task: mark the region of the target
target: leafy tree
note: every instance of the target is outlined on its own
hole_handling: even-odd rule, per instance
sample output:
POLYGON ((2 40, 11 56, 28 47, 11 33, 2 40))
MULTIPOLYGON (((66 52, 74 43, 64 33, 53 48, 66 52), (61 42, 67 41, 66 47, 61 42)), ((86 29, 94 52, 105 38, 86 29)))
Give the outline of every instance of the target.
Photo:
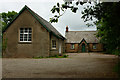
MULTIPOLYGON (((0 47, 2 47, 2 49, 4 52, 7 46, 7 38, 5 37, 3 38, 2 34, 2 30, 4 30, 6 26, 10 23, 17 14, 17 12, 13 11, 12 12, 8 11, 8 13, 2 12, 4 13, 0 13, 0 47), (1 39, 2 39, 2 40, 1 41, 1 39), (2 44, 1 45, 1 43, 2 43, 2 44)), ((0 55, 1 53, 1 48, 0 50, 0 55)), ((1 54, 0 56, 1 58, 1 54)))
POLYGON ((120 27, 120 11, 119 13, 120 6, 120 2, 111 2, 107 3, 101 3, 97 4, 94 6, 86 8, 82 13, 83 13, 83 16, 82 17, 85 21, 92 20, 92 17, 96 18, 98 20, 94 22, 97 27, 98 32, 97 37, 101 37, 101 42, 105 44, 105 48, 108 53, 113 53, 119 55, 120 53, 120 31, 119 33, 120 27))
POLYGON ((12 20, 17 14, 17 12, 13 11, 10 12, 9 10, 8 13, 3 12, 1 13, 0 22, 2 22, 2 30, 5 30, 3 29, 7 26, 6 25, 10 23, 11 20, 12 22, 12 20))
MULTIPOLYGON (((93 20, 94 17, 97 20, 93 23, 97 26, 98 34, 97 32, 97 37, 101 37, 101 40, 100 40, 105 46, 106 51, 109 53, 120 54, 120 31, 119 33, 120 27, 120 10, 119 12, 120 6, 120 2, 110 2, 108 3, 104 2, 100 3, 94 2, 95 5, 93 5, 85 7, 83 11, 82 10, 82 14, 83 14, 81 18, 86 22, 87 21, 93 20)), ((58 15, 53 16, 55 17, 50 18, 50 22, 52 23, 53 22, 58 22, 58 20, 62 15, 60 13, 60 11, 66 12, 64 11, 68 9, 69 8, 70 8, 72 12, 76 13, 77 9, 78 11, 78 6, 76 5, 82 5, 86 3, 86 2, 82 2, 78 0, 77 2, 76 0, 76 3, 75 8, 72 4, 71 6, 72 2, 68 3, 66 1, 64 5, 63 3, 61 7, 59 3, 58 2, 56 7, 55 5, 51 10, 53 14, 54 13, 56 12, 60 14, 58 15)), ((91 4, 91 2, 87 2, 89 3, 91 4)), ((89 23, 88 25, 90 25, 89 23)))
POLYGON ((52 13, 58 13, 58 15, 53 16, 55 17, 50 18, 50 22, 52 23, 53 22, 58 22, 58 19, 65 13, 68 8, 69 8, 73 11, 71 12, 75 12, 75 14, 78 8, 73 6, 71 1, 70 3, 67 2, 63 3, 65 4, 56 3, 58 4, 54 6, 53 7, 51 10, 52 13), (71 3, 71 7, 70 5, 71 3))
POLYGON ((109 53, 111 52, 116 54, 120 54, 120 31, 119 33, 120 27, 120 14, 119 10, 120 6, 120 2, 116 3, 104 3, 100 4, 103 6, 101 8, 105 10, 101 10, 104 12, 103 15, 96 24, 98 29, 98 33, 97 36, 100 37, 101 37, 101 42, 105 44, 106 49, 109 53))

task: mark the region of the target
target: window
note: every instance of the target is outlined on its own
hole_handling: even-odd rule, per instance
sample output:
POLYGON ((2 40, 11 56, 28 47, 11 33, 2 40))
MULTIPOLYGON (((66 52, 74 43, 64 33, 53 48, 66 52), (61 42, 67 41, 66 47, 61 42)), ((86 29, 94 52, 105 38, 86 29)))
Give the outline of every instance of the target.
POLYGON ((74 44, 71 44, 71 49, 75 49, 75 48, 74 44))
POLYGON ((20 42, 31 42, 32 40, 32 29, 30 28, 20 28, 20 42))
POLYGON ((94 45, 93 43, 93 49, 96 49, 97 48, 95 43, 94 45))
POLYGON ((56 49, 56 40, 52 40, 52 49, 56 49))

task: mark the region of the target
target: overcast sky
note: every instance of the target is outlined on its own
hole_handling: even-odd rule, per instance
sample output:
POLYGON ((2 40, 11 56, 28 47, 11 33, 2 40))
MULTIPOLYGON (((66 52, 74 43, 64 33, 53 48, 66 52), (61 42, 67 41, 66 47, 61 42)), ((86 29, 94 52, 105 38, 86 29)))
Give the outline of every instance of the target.
MULTIPOLYGON (((57 2, 62 3, 64 2, 61 0, 0 0, 0 13, 3 12, 14 11, 18 12, 26 5, 30 8, 35 12, 46 20, 49 21, 49 18, 53 17, 53 15, 50 11, 54 5, 56 5, 57 2)), ((81 31, 86 30, 84 31, 89 30, 96 30, 96 27, 95 26, 87 27, 85 22, 81 18, 82 14, 81 16, 81 11, 82 11, 84 6, 87 6, 85 5, 83 6, 79 6, 79 11, 78 9, 77 13, 72 13, 71 10, 67 10, 63 16, 61 17, 60 18, 58 23, 52 23, 52 24, 64 37, 65 33, 65 29, 67 24, 68 26, 70 31, 79 31, 83 30, 81 31)))

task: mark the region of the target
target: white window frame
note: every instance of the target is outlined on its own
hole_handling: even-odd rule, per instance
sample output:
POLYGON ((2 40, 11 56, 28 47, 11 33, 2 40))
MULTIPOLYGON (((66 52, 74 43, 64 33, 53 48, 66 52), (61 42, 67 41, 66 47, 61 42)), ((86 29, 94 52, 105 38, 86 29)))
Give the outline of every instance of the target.
POLYGON ((57 40, 52 40, 52 49, 56 49, 56 43, 57 45, 56 41, 57 40), (54 42, 53 43, 53 41, 54 41, 54 42))
POLYGON ((33 42, 32 41, 32 28, 20 28, 19 31, 19 42, 33 42), (27 39, 26 37, 27 40, 23 39, 25 38, 25 35, 27 35, 27 39), (23 29, 22 33, 21 34, 21 29, 23 29), (27 29, 27 32, 25 32, 25 29, 27 29), (30 34, 31 36, 31 37, 29 36, 30 34), (21 36, 22 34, 22 38, 21 36), (30 30, 31 30, 31 31, 30 32, 30 30), (21 39, 22 39, 22 40, 21 41, 21 39), (30 38, 30 41, 29 40, 30 38))
POLYGON ((75 44, 71 44, 71 49, 75 49, 75 44))
POLYGON ((93 44, 93 49, 97 49, 97 45, 95 44, 93 44))

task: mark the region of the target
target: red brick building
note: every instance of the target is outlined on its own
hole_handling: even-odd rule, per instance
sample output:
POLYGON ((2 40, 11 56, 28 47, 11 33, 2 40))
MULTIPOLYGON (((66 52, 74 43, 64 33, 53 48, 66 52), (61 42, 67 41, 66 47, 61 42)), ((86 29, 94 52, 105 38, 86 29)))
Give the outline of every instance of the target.
POLYGON ((71 53, 71 52, 75 53, 80 52, 98 52, 103 51, 103 44, 100 43, 98 38, 96 36, 97 31, 69 31, 68 29, 68 25, 66 28, 65 38, 66 36, 66 44, 65 42, 66 49, 65 49, 67 53, 71 53))

